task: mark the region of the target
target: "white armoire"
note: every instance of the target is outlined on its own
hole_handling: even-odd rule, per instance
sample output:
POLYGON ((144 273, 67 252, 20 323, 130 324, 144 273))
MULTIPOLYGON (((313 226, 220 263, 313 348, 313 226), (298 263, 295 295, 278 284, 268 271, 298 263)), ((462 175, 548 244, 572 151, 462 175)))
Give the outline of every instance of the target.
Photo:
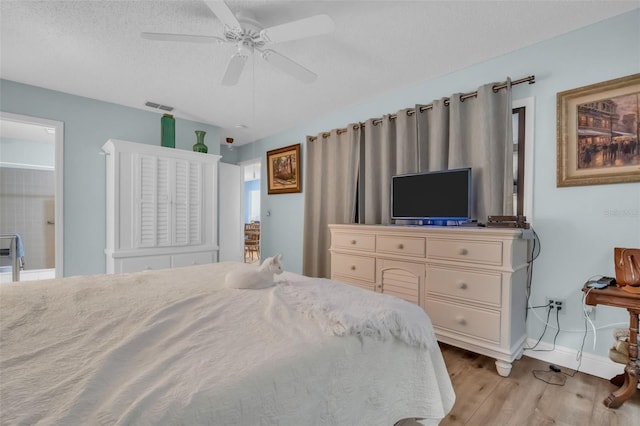
POLYGON ((217 231, 217 194, 218 162, 221 156, 111 139, 103 147, 106 157, 106 193, 107 197, 106 230, 106 273, 132 272, 151 269, 161 269, 216 262, 218 258, 217 231))

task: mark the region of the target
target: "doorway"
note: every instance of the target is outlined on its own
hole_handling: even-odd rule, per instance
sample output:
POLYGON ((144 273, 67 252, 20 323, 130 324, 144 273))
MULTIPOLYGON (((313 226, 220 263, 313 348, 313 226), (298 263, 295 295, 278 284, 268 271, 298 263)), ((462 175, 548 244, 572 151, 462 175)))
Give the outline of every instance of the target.
POLYGON ((245 232, 244 236, 245 244, 245 254, 244 259, 246 263, 260 263, 261 220, 260 209, 261 187, 261 163, 259 159, 255 159, 241 163, 243 180, 242 192, 243 206, 242 213, 245 226, 245 232))
POLYGON ((3 237, 0 241, 0 282, 21 281, 59 277, 63 277, 63 175, 62 171, 63 151, 63 122, 9 113, 0 112, 0 233, 3 237), (16 263, 19 269, 19 274, 14 273, 16 263))

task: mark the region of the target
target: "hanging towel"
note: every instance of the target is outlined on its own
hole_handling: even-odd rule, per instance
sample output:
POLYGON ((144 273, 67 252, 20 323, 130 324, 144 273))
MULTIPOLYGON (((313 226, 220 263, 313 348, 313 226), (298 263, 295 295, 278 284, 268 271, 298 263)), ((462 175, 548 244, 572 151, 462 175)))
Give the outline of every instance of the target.
POLYGON ((24 257, 24 249, 21 237, 19 234, 14 234, 16 238, 16 255, 19 259, 20 258, 24 257))

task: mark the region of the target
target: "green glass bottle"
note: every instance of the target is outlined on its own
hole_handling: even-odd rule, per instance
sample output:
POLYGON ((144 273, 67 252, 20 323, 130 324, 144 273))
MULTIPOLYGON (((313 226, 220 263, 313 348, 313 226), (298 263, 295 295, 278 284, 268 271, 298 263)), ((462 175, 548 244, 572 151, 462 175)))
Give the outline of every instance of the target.
POLYGON ((201 130, 196 130, 195 132, 197 139, 197 141, 195 145, 193 145, 193 151, 197 152, 206 153, 208 152, 208 148, 204 143, 204 139, 206 132, 201 130))
POLYGON ((169 114, 164 114, 161 118, 161 146, 166 147, 175 148, 175 120, 173 116, 169 114))

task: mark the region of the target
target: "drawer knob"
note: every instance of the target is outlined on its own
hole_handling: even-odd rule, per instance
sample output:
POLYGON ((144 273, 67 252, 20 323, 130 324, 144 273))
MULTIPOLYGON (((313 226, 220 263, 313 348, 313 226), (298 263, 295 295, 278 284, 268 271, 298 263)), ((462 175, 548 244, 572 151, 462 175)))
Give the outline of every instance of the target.
POLYGON ((358 242, 355 240, 351 240, 351 244, 354 245, 358 242))
POLYGON ((459 284, 459 289, 466 290, 468 287, 467 283, 463 282, 462 282, 460 283, 459 284))
POLYGON ((460 315, 455 317, 456 321, 456 322, 461 325, 466 325, 467 323, 466 319, 462 316, 460 315))
POLYGON ((398 244, 398 249, 402 250, 404 247, 404 245, 402 244, 398 244))
POLYGON ((356 269, 356 266, 355 265, 351 265, 350 269, 353 271, 357 270, 356 269))
POLYGON ((458 252, 460 256, 461 255, 465 255, 468 254, 468 250, 465 248, 460 248, 458 252))

